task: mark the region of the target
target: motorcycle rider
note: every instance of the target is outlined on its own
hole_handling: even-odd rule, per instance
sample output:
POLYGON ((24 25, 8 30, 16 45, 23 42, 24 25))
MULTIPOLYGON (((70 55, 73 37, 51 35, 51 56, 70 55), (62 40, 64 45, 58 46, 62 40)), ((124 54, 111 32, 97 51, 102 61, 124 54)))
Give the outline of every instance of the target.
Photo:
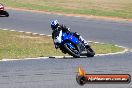
MULTIPOLYGON (((63 25, 59 24, 58 20, 53 20, 51 23, 51 27, 53 31, 52 33, 52 37, 53 41, 55 38, 53 37, 57 37, 59 35, 59 31, 63 30, 61 31, 68 33, 73 33, 74 35, 75 36, 82 42, 84 43, 86 48, 87 48, 91 47, 89 46, 87 41, 80 35, 76 32, 71 32, 69 27, 68 29, 65 25, 63 25)), ((56 44, 54 40, 54 42, 55 48, 58 49, 59 48, 57 42, 56 44)))
POLYGON ((2 14, 3 15, 7 17, 9 16, 9 14, 6 10, 5 12, 4 5, 0 3, 0 18, 2 14))

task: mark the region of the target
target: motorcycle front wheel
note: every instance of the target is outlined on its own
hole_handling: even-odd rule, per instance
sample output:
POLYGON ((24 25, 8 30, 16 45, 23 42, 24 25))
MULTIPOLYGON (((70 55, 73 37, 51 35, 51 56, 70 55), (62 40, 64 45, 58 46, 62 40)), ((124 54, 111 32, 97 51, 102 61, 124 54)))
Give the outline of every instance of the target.
POLYGON ((80 53, 78 48, 76 44, 75 46, 73 43, 69 43, 72 44, 72 46, 75 48, 71 48, 68 44, 67 42, 66 44, 65 42, 64 47, 69 55, 73 56, 75 58, 79 58, 80 57, 80 53))

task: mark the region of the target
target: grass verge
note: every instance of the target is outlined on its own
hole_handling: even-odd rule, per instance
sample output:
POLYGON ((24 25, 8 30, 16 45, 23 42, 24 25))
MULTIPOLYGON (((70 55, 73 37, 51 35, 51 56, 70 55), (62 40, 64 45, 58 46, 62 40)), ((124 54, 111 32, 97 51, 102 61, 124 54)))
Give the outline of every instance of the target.
MULTIPOLYGON (((29 34, 23 33, 12 31, 4 30, 0 30, 0 59, 7 58, 12 58, 10 59, 14 58, 37 57, 49 56, 58 55, 65 55, 58 49, 57 51, 54 47, 54 45, 51 37, 46 36, 34 35, 31 33, 29 34)), ((125 49, 118 47, 117 47, 112 44, 101 44, 91 43, 92 48, 94 49, 97 54, 113 53, 116 52, 122 51, 125 49)))
POLYGON ((0 2, 6 4, 8 6, 12 7, 23 8, 37 10, 43 10, 56 12, 60 12, 76 14, 84 14, 88 15, 105 16, 113 17, 128 18, 126 19, 132 18, 132 0, 0 0, 0 2))

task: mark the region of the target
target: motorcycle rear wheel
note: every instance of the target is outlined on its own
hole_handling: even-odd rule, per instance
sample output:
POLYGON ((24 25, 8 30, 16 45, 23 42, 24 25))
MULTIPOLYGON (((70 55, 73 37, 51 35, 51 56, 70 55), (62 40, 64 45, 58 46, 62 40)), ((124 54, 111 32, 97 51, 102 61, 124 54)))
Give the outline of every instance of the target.
POLYGON ((87 50, 87 57, 94 57, 95 53, 91 47, 90 46, 87 50))

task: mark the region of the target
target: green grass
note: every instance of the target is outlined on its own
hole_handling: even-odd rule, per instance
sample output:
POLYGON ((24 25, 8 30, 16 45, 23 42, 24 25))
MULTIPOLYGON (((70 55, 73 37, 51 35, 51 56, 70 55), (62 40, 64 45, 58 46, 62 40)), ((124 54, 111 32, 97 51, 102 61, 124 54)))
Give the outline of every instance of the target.
MULTIPOLYGON (((0 59, 7 58, 16 58, 33 57, 40 57, 44 56, 61 55, 65 55, 58 49, 57 51, 54 47, 54 45, 51 37, 45 36, 35 35, 22 33, 9 31, 1 30, 0 31, 0 59)), ((96 54, 98 53, 102 54, 107 53, 112 53, 124 50, 124 49, 117 47, 112 44, 99 44, 91 43, 92 48, 95 50, 96 54)))
POLYGON ((36 10, 44 10, 54 12, 73 13, 74 14, 84 14, 88 15, 103 16, 113 17, 128 18, 126 19, 132 18, 132 0, 0 0, 0 2, 5 4, 7 6, 20 8, 24 8, 36 10))
POLYGON ((113 53, 121 51, 125 50, 124 49, 116 46, 113 44, 105 44, 95 43, 91 43, 89 44, 93 46, 91 47, 95 50, 96 54, 102 54, 113 53))

